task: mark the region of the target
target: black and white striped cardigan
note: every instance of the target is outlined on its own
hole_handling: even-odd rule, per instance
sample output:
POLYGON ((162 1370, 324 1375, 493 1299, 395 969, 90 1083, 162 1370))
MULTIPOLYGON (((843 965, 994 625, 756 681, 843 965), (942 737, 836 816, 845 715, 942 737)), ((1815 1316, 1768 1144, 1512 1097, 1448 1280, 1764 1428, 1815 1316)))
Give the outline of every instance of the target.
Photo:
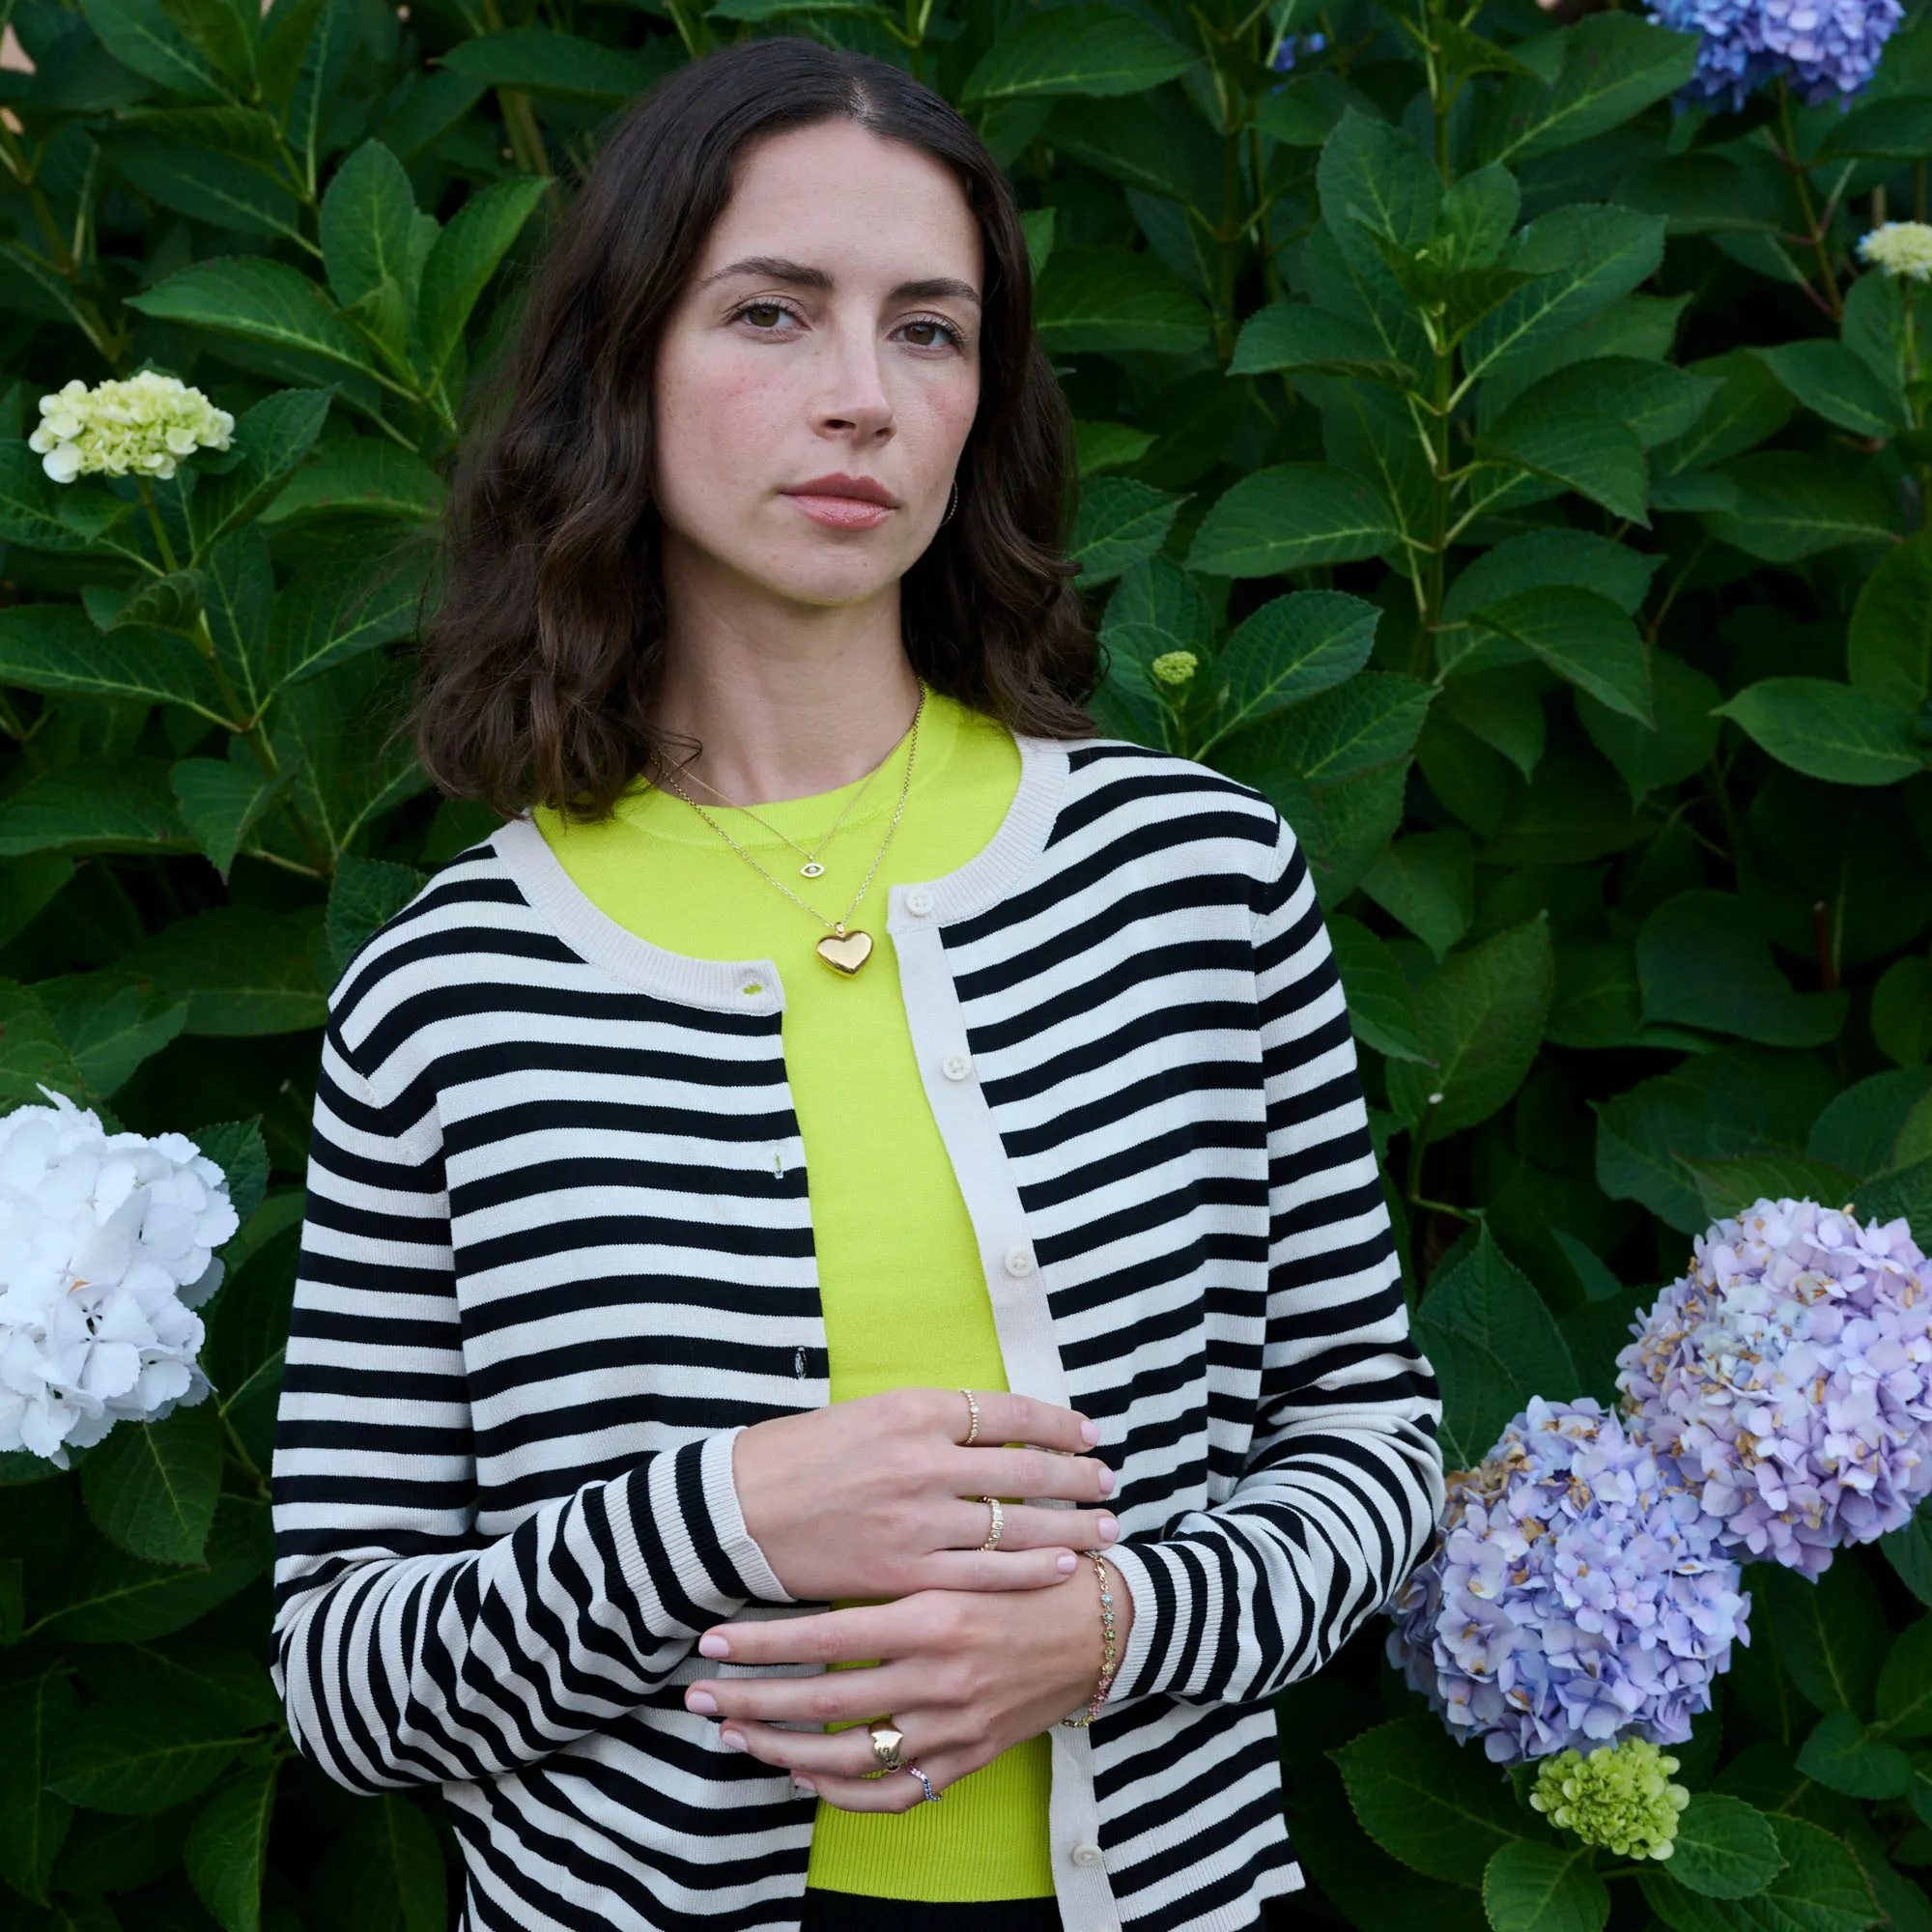
MULTIPOLYGON (((736 1430, 829 1400, 805 1155, 782 1061, 783 974, 773 961, 703 962, 650 946, 594 908, 525 817, 452 861, 359 952, 331 999, 314 1118, 306 1214, 274 1464, 277 1680, 300 1749, 352 1790, 440 1784, 466 1852, 469 1932, 787 1927, 799 1919, 814 1805, 681 1705, 698 1632, 729 1617, 799 1613, 745 1529, 729 1473, 736 1430)), ((905 1006, 927 1094, 976 1230, 1010 1387, 1091 1414, 1120 1479, 1118 1563, 1137 1608, 1114 1697, 1092 1729, 1055 1729, 1049 1827, 1058 1901, 1069 1930, 1245 1927, 1301 1878, 1284 1829, 1271 1693, 1319 1665, 1393 1590, 1426 1540, 1441 1495, 1435 1382, 1411 1344, 1341 990, 1305 862, 1273 807, 1208 768, 1116 742, 1022 740, 1019 791, 992 843, 957 872, 888 895, 905 1006)))

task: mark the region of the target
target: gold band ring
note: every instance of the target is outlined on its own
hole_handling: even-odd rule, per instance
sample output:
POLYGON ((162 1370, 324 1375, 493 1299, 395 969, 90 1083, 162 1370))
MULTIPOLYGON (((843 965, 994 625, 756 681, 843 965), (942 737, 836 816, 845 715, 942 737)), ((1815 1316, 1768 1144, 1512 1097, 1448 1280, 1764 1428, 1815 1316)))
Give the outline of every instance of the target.
POLYGON ((987 1535, 979 1548, 982 1550, 991 1550, 997 1548, 1003 1536, 1005 1524, 1003 1504, 999 1498, 988 1495, 977 1498, 988 1506, 990 1513, 990 1520, 987 1535))
POLYGON ((961 1387, 959 1391, 967 1402, 970 1421, 969 1434, 960 1446, 973 1446, 979 1435, 980 1425, 980 1413, 976 1399, 970 1390, 961 1387))
POLYGON ((888 1723, 879 1723, 869 1727, 872 1753, 879 1767, 886 1772, 895 1772, 903 1768, 901 1752, 904 1740, 901 1732, 888 1723))

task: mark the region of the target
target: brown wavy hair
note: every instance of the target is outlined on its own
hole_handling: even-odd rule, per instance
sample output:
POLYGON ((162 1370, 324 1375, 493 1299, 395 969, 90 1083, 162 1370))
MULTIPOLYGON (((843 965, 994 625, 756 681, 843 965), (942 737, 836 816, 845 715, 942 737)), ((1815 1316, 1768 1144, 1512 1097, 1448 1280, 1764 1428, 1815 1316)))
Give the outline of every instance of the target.
POLYGON ((1069 739, 1094 729, 1081 703, 1096 678, 1096 650, 1061 545, 1072 496, 1068 412, 1032 327, 1029 254, 1011 187, 970 126, 938 96, 885 61, 782 36, 745 43, 685 66, 640 98, 604 146, 533 277, 515 347, 483 402, 489 432, 474 435, 460 463, 444 530, 441 598, 426 627, 409 726, 431 777, 448 796, 480 799, 509 818, 539 803, 595 821, 668 744, 651 715, 665 650, 666 610, 652 478, 651 380, 661 331, 732 191, 738 156, 758 139, 839 117, 920 150, 952 168, 980 227, 986 262, 980 406, 960 462, 958 509, 901 582, 902 638, 912 666, 933 688, 1027 734, 1069 739))

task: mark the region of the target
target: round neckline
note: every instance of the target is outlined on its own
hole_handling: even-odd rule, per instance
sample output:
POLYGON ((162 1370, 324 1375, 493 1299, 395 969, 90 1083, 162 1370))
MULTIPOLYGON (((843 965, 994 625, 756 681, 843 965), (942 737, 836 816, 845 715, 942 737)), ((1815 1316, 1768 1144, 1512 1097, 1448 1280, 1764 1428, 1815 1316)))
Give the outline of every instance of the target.
MULTIPOLYGON (((829 830, 851 800, 869 781, 864 777, 830 790, 793 799, 757 804, 749 809, 726 806, 692 790, 692 797, 742 846, 753 851, 789 850, 788 838, 808 847, 829 830)), ((716 829, 676 794, 638 779, 617 800, 612 814, 638 834, 685 845, 711 845, 728 858, 730 850, 716 829)), ((905 808, 911 811, 952 760, 963 732, 974 723, 965 706, 929 688, 905 808)), ((840 835, 887 816, 898 807, 905 745, 903 735, 870 779, 870 793, 841 821, 840 835)))

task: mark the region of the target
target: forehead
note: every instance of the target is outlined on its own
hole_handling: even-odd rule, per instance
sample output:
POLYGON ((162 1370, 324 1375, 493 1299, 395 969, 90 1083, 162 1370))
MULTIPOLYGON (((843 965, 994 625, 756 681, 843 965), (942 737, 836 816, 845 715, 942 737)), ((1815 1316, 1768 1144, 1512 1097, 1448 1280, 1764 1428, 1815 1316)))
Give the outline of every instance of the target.
POLYGON ((835 280, 880 276, 892 282, 949 274, 980 285, 982 254, 979 225, 956 178, 946 164, 906 143, 885 139, 850 121, 837 120, 769 137, 749 148, 738 160, 731 199, 708 238, 700 262, 701 272, 747 255, 781 255, 833 272, 835 280))

